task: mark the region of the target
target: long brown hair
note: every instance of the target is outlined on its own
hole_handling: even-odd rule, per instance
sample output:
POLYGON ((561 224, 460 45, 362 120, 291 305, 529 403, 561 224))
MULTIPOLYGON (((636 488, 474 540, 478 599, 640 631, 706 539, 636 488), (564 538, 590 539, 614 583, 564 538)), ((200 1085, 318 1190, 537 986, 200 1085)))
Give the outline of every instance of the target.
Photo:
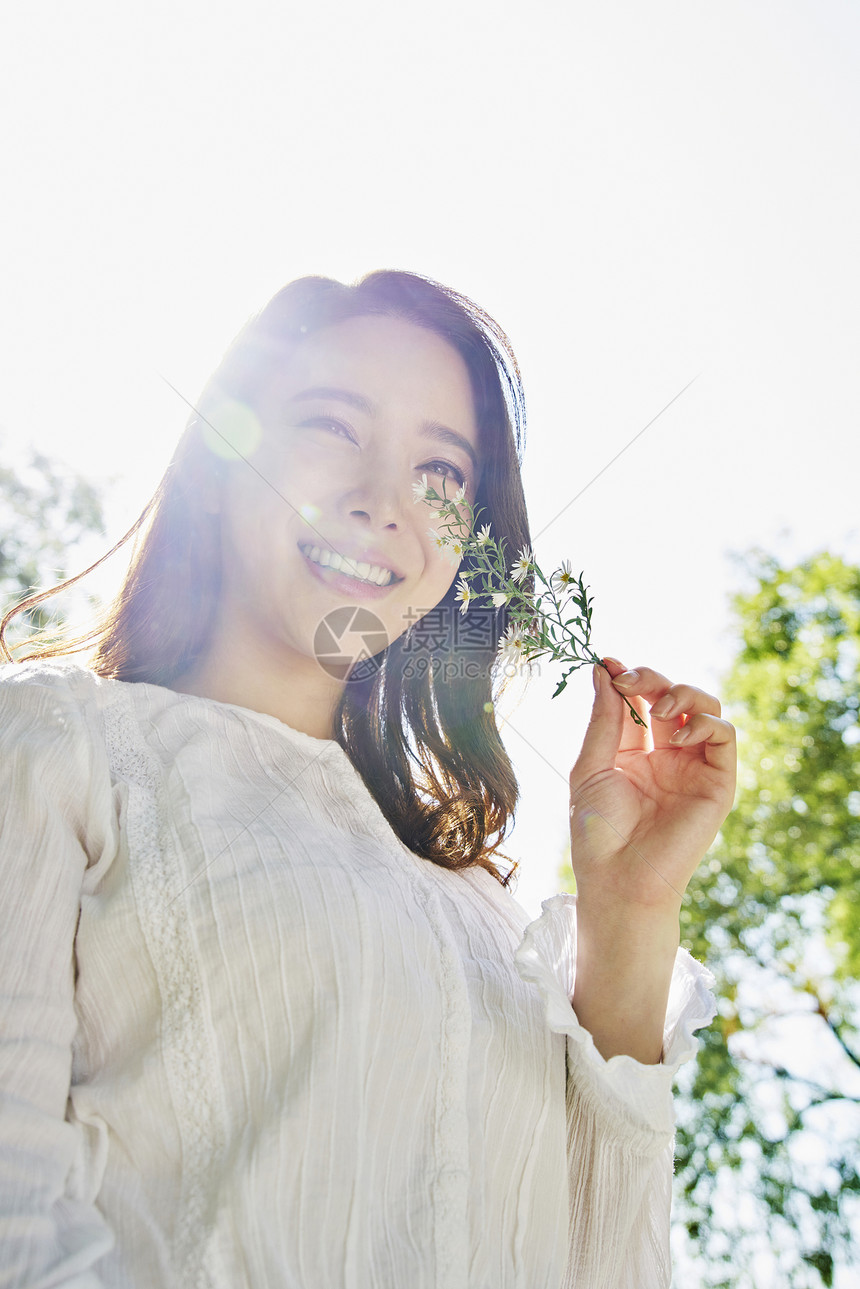
MULTIPOLYGON (((116 600, 94 632, 73 642, 43 643, 26 658, 64 655, 95 641, 91 669, 104 677, 169 686, 203 653, 213 625, 220 587, 220 519, 205 506, 217 460, 203 441, 207 407, 226 398, 254 409, 267 382, 307 335, 350 318, 378 314, 398 317, 437 333, 461 355, 468 369, 476 411, 482 467, 475 503, 496 537, 511 553, 530 543, 519 465, 526 419, 519 370, 510 344, 501 328, 471 300, 420 275, 380 270, 349 286, 320 276, 300 279, 283 288, 241 331, 208 384, 153 499, 124 541, 135 532, 144 533, 116 600)), ((335 716, 335 734, 398 836, 416 853, 451 870, 480 864, 506 883, 495 858, 512 816, 519 790, 497 728, 492 700, 501 678, 494 669, 498 643, 507 624, 504 611, 469 610, 468 623, 456 612, 453 584, 440 604, 375 659, 379 665, 346 682, 335 716)), ((18 605, 17 613, 61 587, 18 605)))

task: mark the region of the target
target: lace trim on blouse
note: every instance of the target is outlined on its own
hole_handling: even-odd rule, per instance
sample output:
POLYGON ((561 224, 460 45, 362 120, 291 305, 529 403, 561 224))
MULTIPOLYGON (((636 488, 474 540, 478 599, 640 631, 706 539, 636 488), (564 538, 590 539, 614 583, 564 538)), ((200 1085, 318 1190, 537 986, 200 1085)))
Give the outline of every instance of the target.
POLYGON ((187 878, 170 859, 173 849, 167 811, 161 798, 159 769, 145 745, 129 696, 122 692, 104 711, 106 743, 111 766, 128 787, 127 832, 130 860, 129 869, 142 927, 162 998, 162 1031, 164 1060, 181 1143, 182 1155, 181 1190, 173 1237, 173 1254, 178 1284, 207 1289, 212 1279, 200 1259, 201 1231, 217 1229, 206 1201, 213 1191, 205 1182, 223 1155, 224 1136, 217 1109, 218 1096, 214 1077, 215 1059, 206 1034, 202 1005, 202 991, 182 895, 187 878))

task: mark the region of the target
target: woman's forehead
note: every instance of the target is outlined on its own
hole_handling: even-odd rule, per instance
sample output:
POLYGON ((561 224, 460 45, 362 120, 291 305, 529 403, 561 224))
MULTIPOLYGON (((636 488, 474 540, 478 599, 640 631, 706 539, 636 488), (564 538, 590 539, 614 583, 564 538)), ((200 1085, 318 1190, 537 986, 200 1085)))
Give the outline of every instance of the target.
POLYGON ((384 315, 369 315, 349 319, 311 333, 294 350, 275 378, 273 391, 279 399, 289 400, 310 392, 322 398, 331 397, 332 389, 352 394, 355 402, 363 400, 370 415, 387 407, 413 405, 416 413, 429 418, 455 419, 460 429, 478 433, 469 371, 463 358, 447 340, 430 330, 403 319, 384 315))

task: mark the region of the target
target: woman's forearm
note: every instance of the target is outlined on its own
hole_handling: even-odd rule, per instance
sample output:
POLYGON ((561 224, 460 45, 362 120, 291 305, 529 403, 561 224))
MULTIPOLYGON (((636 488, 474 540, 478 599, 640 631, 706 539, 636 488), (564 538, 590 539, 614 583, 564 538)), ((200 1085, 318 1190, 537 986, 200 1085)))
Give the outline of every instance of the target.
POLYGON ((605 1059, 624 1053, 643 1063, 654 1064, 661 1060, 665 1017, 671 979, 679 941, 679 916, 656 910, 592 906, 582 897, 578 898, 576 972, 573 1005, 579 1022, 590 1032, 598 1050, 605 1059))

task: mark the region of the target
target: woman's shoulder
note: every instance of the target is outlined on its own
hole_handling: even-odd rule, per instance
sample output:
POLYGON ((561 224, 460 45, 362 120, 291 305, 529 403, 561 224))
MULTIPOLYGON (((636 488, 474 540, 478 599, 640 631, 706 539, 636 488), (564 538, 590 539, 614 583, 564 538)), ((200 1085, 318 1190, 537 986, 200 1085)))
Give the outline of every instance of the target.
POLYGON ((52 713, 81 711, 98 706, 103 682, 94 672, 79 663, 63 659, 41 659, 0 665, 0 710, 4 715, 24 709, 35 713, 44 708, 52 713))
MULTIPOLYGON (((84 867, 91 867, 114 856, 118 819, 113 799, 114 785, 103 727, 99 676, 79 664, 62 658, 0 665, 0 831, 4 869, 9 866, 12 851, 29 875, 42 873, 44 879, 60 883, 70 872, 79 884, 84 867)), ((25 889, 32 877, 25 874, 25 889)))
POLYGON ((67 755, 73 750, 79 755, 82 743, 100 742, 102 694, 101 678, 79 663, 61 659, 46 659, 0 665, 0 738, 5 743, 11 741, 19 754, 25 744, 33 752, 42 745, 56 756, 67 755))
POLYGON ((8 662, 0 665, 0 692, 5 696, 18 687, 49 689, 57 693, 82 694, 88 690, 93 691, 101 678, 81 663, 64 658, 48 658, 16 662, 8 662))
MULTIPOLYGON (((0 790, 13 820, 44 807, 60 814, 92 842, 103 820, 109 819, 110 773, 98 698, 99 678, 86 668, 66 660, 41 660, 0 666, 0 790)), ((5 826, 16 827, 7 817, 5 826)))

